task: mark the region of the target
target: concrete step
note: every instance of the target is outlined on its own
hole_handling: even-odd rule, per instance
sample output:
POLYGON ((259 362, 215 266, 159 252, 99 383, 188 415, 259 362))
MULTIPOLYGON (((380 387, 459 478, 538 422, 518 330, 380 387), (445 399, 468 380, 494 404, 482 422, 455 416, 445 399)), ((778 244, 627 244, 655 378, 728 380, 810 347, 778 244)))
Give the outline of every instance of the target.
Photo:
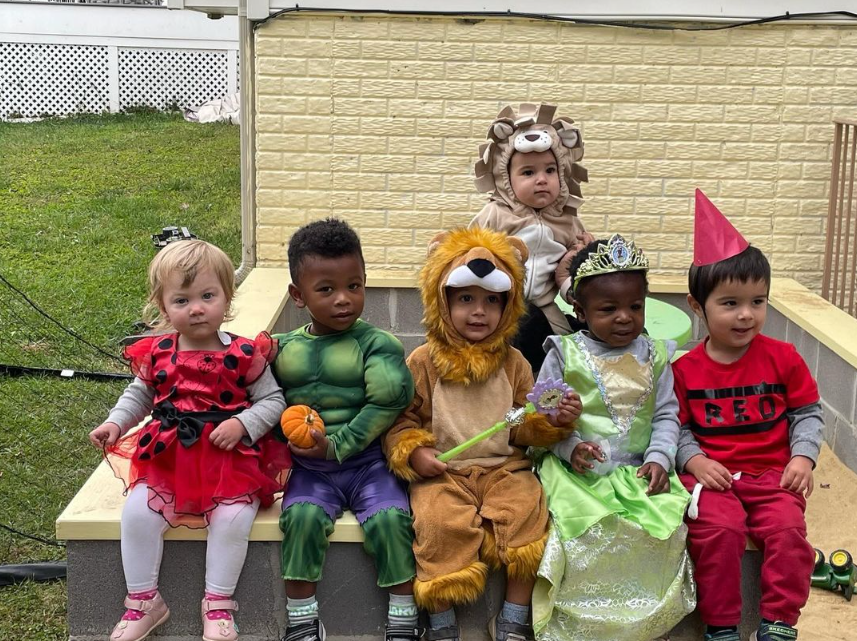
MULTIPOLYGON (((318 594, 321 615, 331 641, 382 640, 388 600, 386 592, 376 586, 374 566, 360 543, 338 543, 331 544, 318 594)), ((68 541, 68 622, 72 641, 103 641, 123 611, 124 582, 118 541, 68 541)), ((237 618, 243 641, 277 641, 285 630, 285 595, 280 573, 280 541, 252 541, 235 597, 241 606, 237 618)), ((171 619, 151 637, 152 641, 198 641, 200 632, 199 608, 204 584, 205 543, 201 541, 183 541, 167 540, 165 546, 160 584, 162 593, 171 609, 171 619)), ((488 620, 502 606, 504 589, 501 573, 493 573, 483 596, 473 604, 457 610, 464 641, 488 641, 486 626, 488 620)), ((760 552, 749 549, 744 558, 744 635, 746 639, 758 623, 760 552)), ((672 641, 696 641, 702 638, 701 624, 695 615, 690 615, 674 630, 672 641)))

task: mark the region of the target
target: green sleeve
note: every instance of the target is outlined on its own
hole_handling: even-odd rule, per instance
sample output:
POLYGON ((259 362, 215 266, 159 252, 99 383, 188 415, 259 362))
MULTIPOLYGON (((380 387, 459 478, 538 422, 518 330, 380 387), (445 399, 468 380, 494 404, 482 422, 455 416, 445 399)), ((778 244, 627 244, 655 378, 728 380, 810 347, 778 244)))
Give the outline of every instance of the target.
POLYGON ((377 330, 366 336, 362 343, 364 363, 364 380, 366 391, 365 404, 349 423, 328 438, 333 444, 337 460, 341 462, 364 450, 376 439, 390 429, 401 412, 409 406, 414 396, 413 380, 404 360, 404 351, 400 342, 389 333, 377 330))
POLYGON ((288 343, 291 339, 291 333, 280 333, 278 334, 272 334, 272 338, 277 341, 277 356, 271 364, 271 369, 277 382, 285 393, 285 389, 279 377, 276 365, 286 343, 288 343))

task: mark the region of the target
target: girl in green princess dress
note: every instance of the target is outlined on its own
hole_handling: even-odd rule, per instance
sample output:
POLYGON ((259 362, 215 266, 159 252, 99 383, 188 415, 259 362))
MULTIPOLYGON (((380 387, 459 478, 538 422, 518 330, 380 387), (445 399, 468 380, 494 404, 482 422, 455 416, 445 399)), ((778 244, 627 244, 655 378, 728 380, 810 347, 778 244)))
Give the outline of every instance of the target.
POLYGON ((647 641, 664 637, 696 604, 691 564, 685 548, 686 528, 682 518, 690 497, 673 471, 680 426, 670 361, 675 344, 654 340, 643 334, 648 261, 640 250, 617 234, 608 240, 593 241, 576 256, 571 268, 575 313, 589 328, 571 335, 550 337, 544 346, 548 354, 539 375, 539 383, 561 378, 580 395, 584 408, 573 435, 539 456, 537 467, 553 520, 533 599, 534 630, 539 641, 647 641))

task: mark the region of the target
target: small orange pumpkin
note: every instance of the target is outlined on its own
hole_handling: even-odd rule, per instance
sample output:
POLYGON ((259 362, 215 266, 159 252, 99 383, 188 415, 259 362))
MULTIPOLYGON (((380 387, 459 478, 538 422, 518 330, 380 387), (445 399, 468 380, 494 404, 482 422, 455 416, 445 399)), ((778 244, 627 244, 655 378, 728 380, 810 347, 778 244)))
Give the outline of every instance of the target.
POLYGON ((287 408, 283 413, 280 421, 282 430, 287 439, 296 446, 302 448, 312 447, 315 443, 310 430, 315 430, 324 434, 325 430, 324 424, 318 413, 307 405, 295 405, 287 408))

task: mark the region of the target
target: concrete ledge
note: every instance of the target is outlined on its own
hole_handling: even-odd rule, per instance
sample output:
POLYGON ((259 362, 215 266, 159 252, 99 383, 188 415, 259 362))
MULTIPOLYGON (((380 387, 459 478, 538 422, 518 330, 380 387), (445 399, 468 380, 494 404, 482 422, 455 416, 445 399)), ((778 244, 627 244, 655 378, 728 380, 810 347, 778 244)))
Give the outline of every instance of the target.
MULTIPOLYGON (((358 543, 332 545, 328 552, 323 579, 319 585, 318 596, 321 614, 330 640, 382 639, 387 610, 387 592, 376 586, 374 565, 358 543)), ((72 641, 103 641, 122 613, 124 585, 118 540, 69 543, 68 618, 72 641)), ((280 546, 274 542, 252 542, 235 597, 241 607, 237 617, 242 640, 275 641, 285 630, 285 591, 280 575, 280 546)), ((152 638, 179 641, 198 641, 200 626, 199 602, 203 594, 205 546, 202 542, 166 541, 161 576, 161 591, 171 610, 171 619, 152 638)), ((494 573, 483 596, 475 603, 458 611, 466 639, 487 639, 484 629, 488 617, 502 606, 504 587, 501 575, 494 573)))
POLYGON ((274 331, 276 321, 281 317, 288 300, 288 286, 290 282, 289 270, 285 268, 256 268, 251 271, 239 287, 233 303, 234 319, 223 326, 224 330, 243 336, 252 337, 262 331, 274 331))
POLYGON ((857 370, 857 320, 848 314, 811 291, 796 281, 789 279, 773 279, 770 299, 773 307, 794 324, 807 332, 857 370))
MULTIPOLYGON (((357 543, 332 545, 328 552, 323 579, 319 585, 318 597, 322 619, 327 629, 329 641, 380 640, 388 606, 386 592, 375 585, 375 571, 370 559, 357 543)), ((68 585, 68 621, 72 641, 102 641, 123 612, 121 604, 124 585, 118 541, 70 541, 68 549, 69 570, 68 585)), ((285 593, 279 572, 280 548, 277 542, 251 542, 246 563, 235 596, 241 608, 237 616, 242 641, 277 641, 285 630, 285 593)), ((205 544, 197 541, 166 541, 161 577, 161 590, 171 609, 171 619, 151 638, 166 641, 198 641, 200 627, 199 602, 203 593, 205 544)), ((464 640, 487 641, 486 622, 503 605, 504 581, 499 573, 492 573, 484 594, 474 604, 457 609, 464 640)), ((758 624, 760 552, 748 551, 743 559, 743 588, 744 606, 742 632, 747 637, 758 624)), ((696 641, 702 637, 702 624, 694 613, 688 617, 671 633, 671 641, 696 641)))

